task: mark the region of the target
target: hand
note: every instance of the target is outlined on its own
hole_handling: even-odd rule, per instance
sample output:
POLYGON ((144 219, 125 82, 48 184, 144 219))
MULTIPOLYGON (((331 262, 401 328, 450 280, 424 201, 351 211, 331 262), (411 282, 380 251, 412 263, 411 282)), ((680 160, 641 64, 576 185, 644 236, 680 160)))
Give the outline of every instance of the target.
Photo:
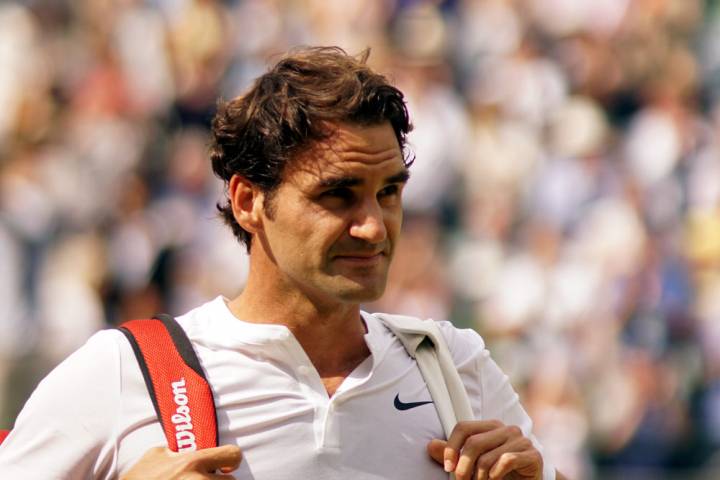
POLYGON ((506 425, 496 420, 488 421, 472 421, 460 422, 456 425, 447 441, 434 439, 427 446, 429 455, 449 472, 454 472, 457 480, 486 480, 490 479, 523 480, 538 480, 542 478, 543 470, 543 458, 528 438, 524 437, 519 427, 512 425, 506 425))
POLYGON ((231 480, 235 478, 228 474, 238 468, 242 457, 239 447, 232 445, 225 445, 219 447, 204 449, 198 451, 178 453, 162 447, 156 447, 149 450, 144 455, 120 480, 231 480), (219 469, 223 474, 214 473, 219 469))

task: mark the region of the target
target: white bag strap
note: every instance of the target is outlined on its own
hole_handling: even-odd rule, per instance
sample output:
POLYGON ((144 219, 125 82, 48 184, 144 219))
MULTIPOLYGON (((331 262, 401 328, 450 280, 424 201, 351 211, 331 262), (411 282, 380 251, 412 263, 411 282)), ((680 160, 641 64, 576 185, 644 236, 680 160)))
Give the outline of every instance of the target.
POLYGON ((465 421, 474 419, 470 402, 465 389, 443 335, 433 320, 421 320, 417 318, 399 315, 375 314, 395 334, 405 347, 409 355, 415 359, 433 400, 447 438, 458 421, 465 421))
MULTIPOLYGON (((436 323, 432 320, 423 320, 413 317, 375 313, 374 316, 382 321, 396 336, 403 344, 409 355, 414 358, 425 381, 436 408, 440 420, 447 438, 450 434, 458 421, 475 420, 469 398, 453 360, 445 339, 436 323)), ((556 478, 555 469, 546 461, 543 478, 550 479, 556 478)), ((455 480, 454 474, 449 474, 450 479, 455 480)))
MULTIPOLYGON (((474 420, 474 417, 468 396, 443 336, 439 329, 433 320, 423 320, 413 317, 384 314, 375 314, 396 336, 401 342, 410 356, 414 358, 425 381, 432 399, 445 434, 448 439, 458 421, 474 420)), ((455 480, 455 475, 451 472, 448 479, 455 480)))
POLYGON ((415 352, 415 359, 419 369, 426 383, 428 390, 433 401, 447 439, 452 431, 458 420, 456 415, 452 397, 444 380, 444 376, 438 359, 436 350, 429 341, 424 341, 415 352))

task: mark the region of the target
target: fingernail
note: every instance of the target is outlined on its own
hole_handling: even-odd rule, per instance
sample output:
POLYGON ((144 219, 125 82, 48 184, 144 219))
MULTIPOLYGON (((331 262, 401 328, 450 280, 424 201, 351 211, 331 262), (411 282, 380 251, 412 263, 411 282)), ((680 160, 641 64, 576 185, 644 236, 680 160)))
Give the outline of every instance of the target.
POLYGON ((449 473, 450 472, 452 471, 453 465, 452 461, 450 460, 445 460, 444 463, 444 470, 449 473))

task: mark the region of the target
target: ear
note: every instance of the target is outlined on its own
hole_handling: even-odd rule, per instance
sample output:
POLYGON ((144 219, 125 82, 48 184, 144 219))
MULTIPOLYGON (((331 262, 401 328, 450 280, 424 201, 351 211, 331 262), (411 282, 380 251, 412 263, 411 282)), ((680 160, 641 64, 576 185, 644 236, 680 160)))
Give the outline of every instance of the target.
POLYGON ((262 229, 262 208, 264 195, 258 187, 247 180, 245 177, 236 174, 231 177, 228 186, 229 192, 229 197, 235 219, 242 228, 252 234, 256 233, 262 229))

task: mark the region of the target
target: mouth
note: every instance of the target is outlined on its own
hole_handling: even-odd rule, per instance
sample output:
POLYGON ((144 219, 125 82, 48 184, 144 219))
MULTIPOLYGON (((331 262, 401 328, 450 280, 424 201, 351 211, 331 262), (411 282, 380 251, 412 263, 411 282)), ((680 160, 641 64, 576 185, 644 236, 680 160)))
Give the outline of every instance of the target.
POLYGON ((385 252, 379 252, 370 254, 366 253, 362 253, 339 255, 335 256, 334 259, 341 262, 359 266, 369 266, 378 264, 385 256, 385 252))

